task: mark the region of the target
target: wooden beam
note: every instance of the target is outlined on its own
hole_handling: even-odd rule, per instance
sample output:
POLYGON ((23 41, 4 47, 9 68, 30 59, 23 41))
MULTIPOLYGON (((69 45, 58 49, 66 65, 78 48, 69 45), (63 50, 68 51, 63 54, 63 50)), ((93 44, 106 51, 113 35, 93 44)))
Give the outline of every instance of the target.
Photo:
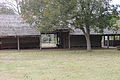
POLYGON ((105 35, 104 37, 104 43, 103 41, 105 47, 105 35))
POLYGON ((40 34, 39 39, 39 45, 41 51, 42 48, 42 36, 40 34))
POLYGON ((57 48, 58 48, 62 47, 60 46, 61 42, 59 41, 61 41, 60 34, 58 32, 56 36, 57 38, 57 48))
POLYGON ((115 36, 114 34, 113 46, 115 46, 115 39, 116 41, 115 36))
POLYGON ((0 37, 0 50, 2 47, 2 39, 0 37))
POLYGON ((57 44, 59 44, 58 36, 58 32, 56 36, 57 38, 57 44))
POLYGON ((69 42, 68 40, 69 50, 71 48, 71 44, 70 35, 68 32, 68 38, 69 42))
POLYGON ((17 37, 17 47, 19 51, 20 49, 20 39, 21 38, 17 37))
POLYGON ((107 48, 109 48, 109 36, 107 36, 107 48))
POLYGON ((114 36, 114 42, 115 40, 115 34, 114 36))

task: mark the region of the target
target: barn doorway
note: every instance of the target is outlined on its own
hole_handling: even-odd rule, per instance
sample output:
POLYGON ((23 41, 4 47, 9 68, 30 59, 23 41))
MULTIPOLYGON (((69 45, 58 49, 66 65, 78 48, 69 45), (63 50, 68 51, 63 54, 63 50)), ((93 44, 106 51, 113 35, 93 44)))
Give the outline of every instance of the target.
POLYGON ((120 35, 105 35, 104 37, 103 35, 103 40, 102 44, 103 48, 115 48, 120 45, 120 35))
POLYGON ((57 35, 55 34, 41 34, 41 44, 42 42, 41 47, 43 49, 53 49, 57 48, 57 35))

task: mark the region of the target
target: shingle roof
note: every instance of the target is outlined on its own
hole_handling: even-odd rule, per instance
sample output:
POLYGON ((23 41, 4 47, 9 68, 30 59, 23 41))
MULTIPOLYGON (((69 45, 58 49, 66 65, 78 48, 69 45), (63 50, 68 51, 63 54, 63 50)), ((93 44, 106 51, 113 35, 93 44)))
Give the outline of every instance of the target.
POLYGON ((24 21, 21 17, 20 15, 0 15, 0 36, 20 36, 35 35, 40 35, 40 31, 39 33, 34 27, 30 27, 30 25, 24 22, 24 21))

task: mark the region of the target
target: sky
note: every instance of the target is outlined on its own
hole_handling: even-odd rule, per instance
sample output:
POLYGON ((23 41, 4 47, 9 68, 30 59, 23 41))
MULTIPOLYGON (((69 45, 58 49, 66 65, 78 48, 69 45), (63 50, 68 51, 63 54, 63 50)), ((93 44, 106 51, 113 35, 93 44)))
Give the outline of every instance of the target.
POLYGON ((120 6, 120 0, 113 0, 112 3, 113 4, 119 4, 120 6))

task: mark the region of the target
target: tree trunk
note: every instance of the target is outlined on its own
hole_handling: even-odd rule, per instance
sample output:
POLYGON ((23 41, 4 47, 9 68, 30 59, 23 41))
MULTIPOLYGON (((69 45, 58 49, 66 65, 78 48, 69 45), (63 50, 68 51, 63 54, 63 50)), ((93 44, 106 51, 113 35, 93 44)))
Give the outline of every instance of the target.
POLYGON ((92 50, 91 46, 90 35, 89 34, 85 34, 86 42, 87 46, 87 50, 90 51, 92 50))
POLYGON ((89 27, 84 28, 86 29, 82 28, 80 29, 82 30, 84 34, 86 39, 87 49, 89 51, 93 50, 92 49, 91 46, 90 33, 89 27))

